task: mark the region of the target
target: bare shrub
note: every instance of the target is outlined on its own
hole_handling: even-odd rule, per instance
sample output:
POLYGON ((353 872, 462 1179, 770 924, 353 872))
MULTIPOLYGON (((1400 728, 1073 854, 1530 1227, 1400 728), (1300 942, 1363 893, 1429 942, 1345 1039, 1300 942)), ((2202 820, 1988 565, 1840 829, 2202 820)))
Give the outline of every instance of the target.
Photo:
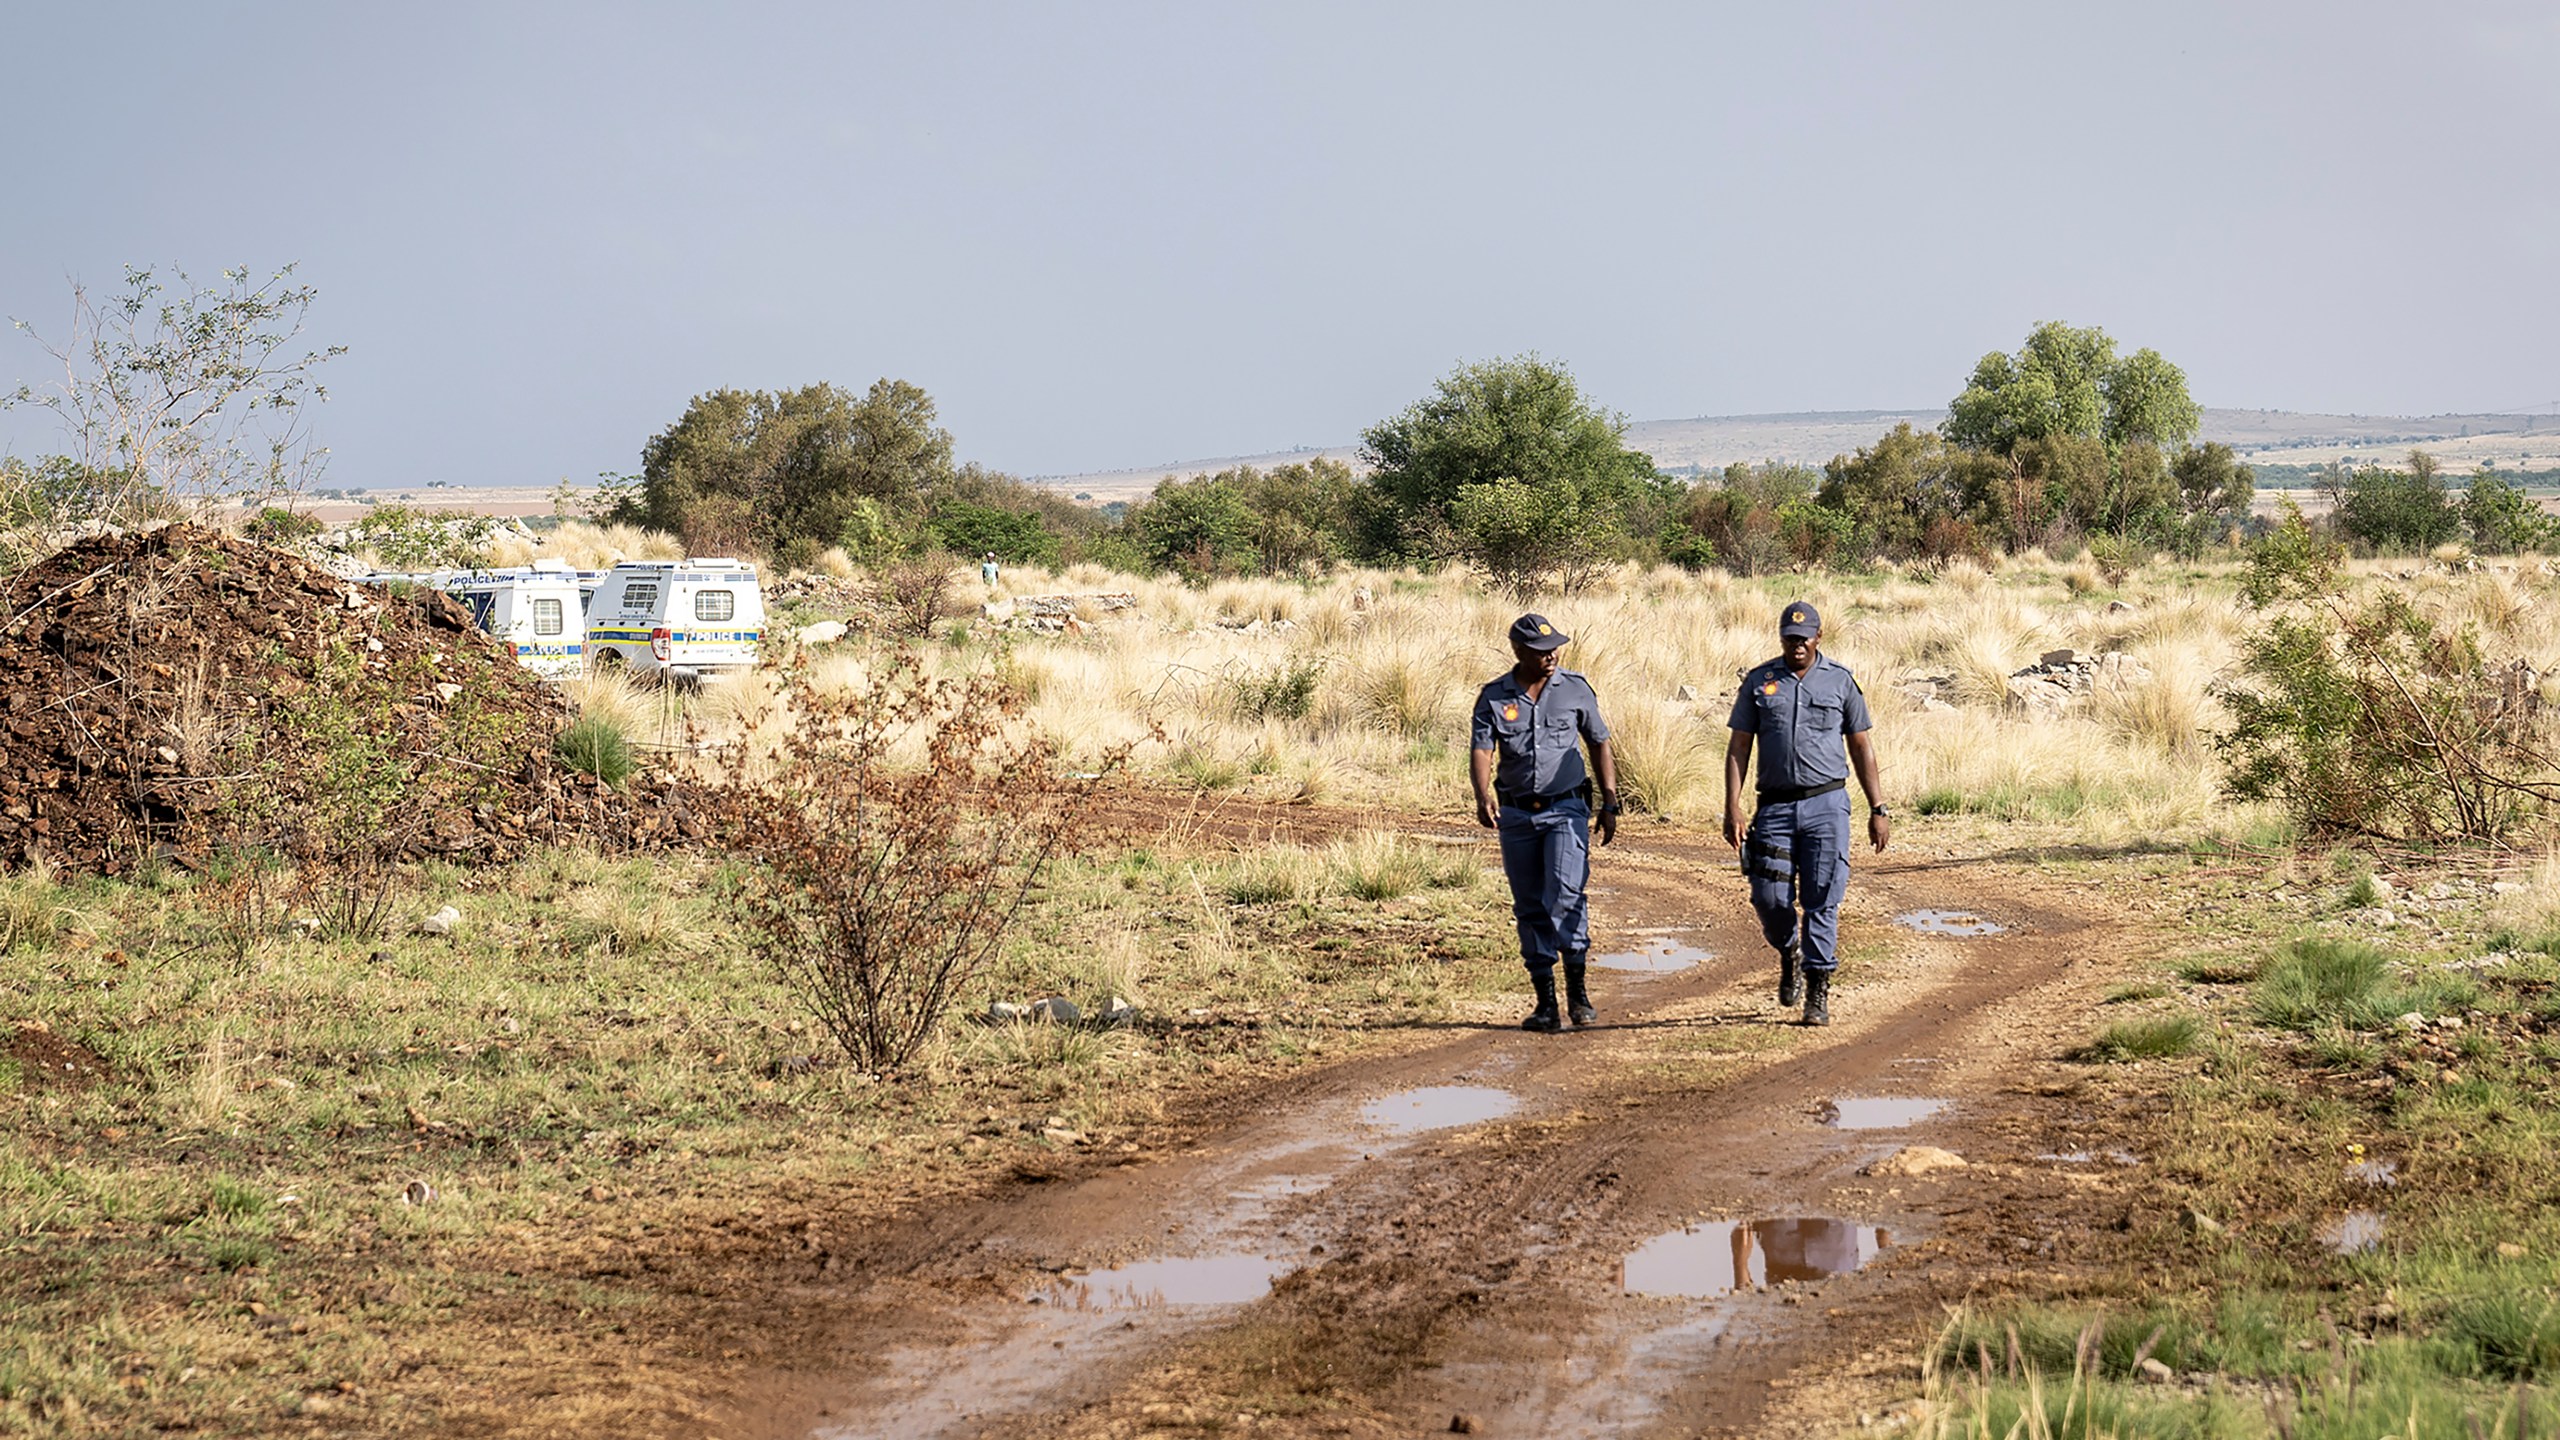
POLYGON ((792 722, 771 757, 734 749, 727 778, 739 850, 762 860, 726 900, 752 951, 768 963, 861 1068, 878 1074, 912 1061, 962 987, 995 953, 1050 858, 1081 841, 1097 785, 1126 762, 1129 746, 1116 747, 1082 777, 1065 775, 1051 740, 1019 719, 1018 694, 994 675, 932 680, 914 655, 903 655, 859 690, 822 691, 794 671, 786 696, 792 722))
POLYGON ((874 580, 875 603, 886 615, 895 634, 918 639, 930 634, 938 621, 962 613, 952 608, 951 598, 956 572, 947 556, 932 556, 894 563, 880 570, 874 580))

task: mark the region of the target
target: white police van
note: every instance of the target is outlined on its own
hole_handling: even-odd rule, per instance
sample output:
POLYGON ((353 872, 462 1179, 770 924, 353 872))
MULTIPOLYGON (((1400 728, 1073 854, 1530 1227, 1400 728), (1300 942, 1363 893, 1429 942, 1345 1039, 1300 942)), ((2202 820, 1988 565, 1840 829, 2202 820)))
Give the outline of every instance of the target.
POLYGON ((589 664, 680 680, 696 680, 746 671, 756 666, 765 613, 754 564, 727 558, 707 557, 675 561, 624 561, 594 579, 585 609, 589 664))
POLYGON ((518 662, 546 678, 561 679, 580 674, 585 666, 585 627, 576 572, 557 560, 516 567, 377 576, 372 579, 405 581, 439 589, 466 606, 480 629, 512 647, 518 662))

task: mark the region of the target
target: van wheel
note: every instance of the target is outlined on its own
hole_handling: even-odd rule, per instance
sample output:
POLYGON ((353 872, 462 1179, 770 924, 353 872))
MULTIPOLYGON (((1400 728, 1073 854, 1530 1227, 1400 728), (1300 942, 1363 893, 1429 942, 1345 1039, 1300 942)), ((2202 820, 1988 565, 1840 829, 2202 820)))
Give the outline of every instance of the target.
POLYGON ((627 668, 627 659, 618 648, 605 647, 596 651, 592 658, 592 669, 599 673, 610 674, 619 674, 627 668))

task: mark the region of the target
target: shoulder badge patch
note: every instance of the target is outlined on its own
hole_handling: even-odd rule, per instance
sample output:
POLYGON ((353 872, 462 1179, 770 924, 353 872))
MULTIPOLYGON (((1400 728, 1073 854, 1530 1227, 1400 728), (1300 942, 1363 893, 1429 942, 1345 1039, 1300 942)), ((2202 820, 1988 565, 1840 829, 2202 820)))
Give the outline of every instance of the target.
POLYGON ((1761 687, 1761 694, 1773 696, 1779 692, 1781 686, 1777 680, 1771 679, 1761 687))
POLYGON ((1507 722, 1518 720, 1520 713, 1518 706, 1513 703, 1505 703, 1502 709, 1502 717, 1507 722))

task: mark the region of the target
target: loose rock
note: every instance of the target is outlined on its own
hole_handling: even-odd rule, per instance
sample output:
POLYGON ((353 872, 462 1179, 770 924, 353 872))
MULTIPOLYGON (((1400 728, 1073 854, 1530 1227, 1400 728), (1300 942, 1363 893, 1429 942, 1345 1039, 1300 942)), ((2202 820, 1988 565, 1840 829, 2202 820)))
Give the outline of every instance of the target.
POLYGON ((1866 1167, 1861 1173, 1871 1176, 1890 1177, 1918 1177, 1935 1173, 1969 1168, 1967 1162, 1955 1153, 1938 1147, 1922 1145, 1904 1147, 1866 1167))
POLYGON ((1058 1024, 1076 1024, 1082 1021, 1082 1009, 1064 997, 1049 997, 1034 1003, 1031 1007, 1032 1018, 1058 1024))

